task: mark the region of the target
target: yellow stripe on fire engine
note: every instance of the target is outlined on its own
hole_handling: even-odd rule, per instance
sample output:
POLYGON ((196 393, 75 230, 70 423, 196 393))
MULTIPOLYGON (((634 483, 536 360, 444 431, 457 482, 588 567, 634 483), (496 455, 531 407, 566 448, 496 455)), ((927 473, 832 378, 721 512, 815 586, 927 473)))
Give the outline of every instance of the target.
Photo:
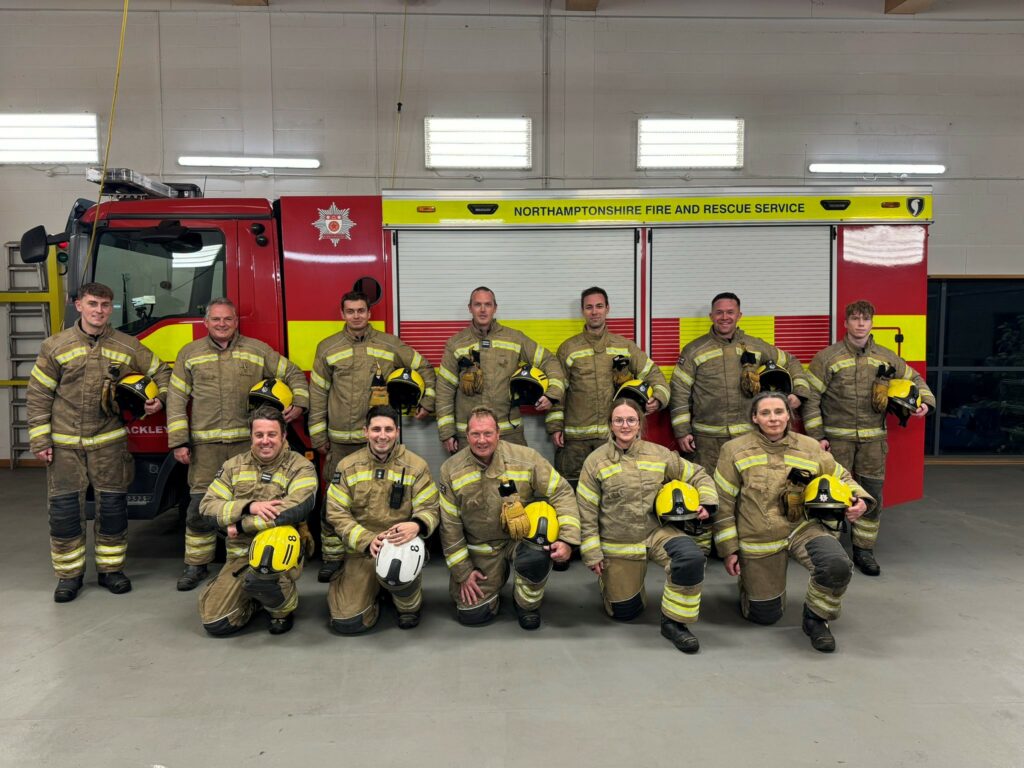
POLYGON ((160 359, 170 364, 174 363, 178 354, 183 347, 194 340, 194 329, 197 324, 185 322, 167 325, 161 327, 144 336, 139 336, 139 341, 153 352, 160 359))
POLYGON ((458 199, 411 199, 386 193, 382 201, 384 227, 417 226, 529 226, 548 225, 667 224, 823 222, 930 222, 933 215, 931 189, 918 187, 899 190, 878 190, 868 194, 848 194, 841 190, 828 194, 804 194, 755 192, 709 197, 692 196, 654 197, 639 195, 599 198, 579 197, 553 198, 537 196, 532 198, 479 197, 458 199), (481 203, 495 206, 491 212, 472 213, 469 206, 481 203), (915 204, 916 216, 908 209, 912 198, 915 204))
MULTIPOLYGON (((527 335, 530 339, 543 346, 554 355, 561 343, 582 331, 583 325, 580 318, 566 319, 557 319, 511 320, 498 317, 500 324, 520 331, 527 335)), ((533 360, 527 361, 532 364, 533 360)))
MULTIPOLYGON (((304 371, 311 371, 317 347, 322 340, 344 328, 344 322, 337 319, 318 321, 287 321, 288 358, 299 368, 304 371)), ((371 321, 370 325, 378 331, 385 331, 385 321, 371 321)))
POLYGON ((927 315, 887 315, 875 314, 872 333, 875 341, 881 346, 888 348, 900 355, 904 360, 912 362, 926 361, 927 315), (903 343, 897 343, 895 336, 899 333, 903 335, 903 343))

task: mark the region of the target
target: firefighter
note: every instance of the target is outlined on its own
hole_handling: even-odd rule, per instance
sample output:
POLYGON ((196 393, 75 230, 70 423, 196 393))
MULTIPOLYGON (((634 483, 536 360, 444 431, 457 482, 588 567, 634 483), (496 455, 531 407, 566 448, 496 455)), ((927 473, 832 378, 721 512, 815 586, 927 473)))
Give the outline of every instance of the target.
POLYGON ((598 576, 606 613, 614 619, 627 622, 639 616, 647 603, 644 584, 648 558, 664 568, 667 577, 661 601, 661 634, 686 654, 699 651, 699 642, 686 625, 697 622, 706 558, 697 542, 673 524, 663 524, 655 503, 664 484, 678 480, 697 489, 696 518, 705 521, 718 502, 714 481, 703 469, 662 446, 642 439, 646 416, 637 401, 623 397, 612 403, 606 420, 611 434, 605 443, 585 459, 576 493, 582 528, 581 555, 585 564, 598 576))
POLYGON ((440 485, 441 539, 450 577, 450 595, 456 606, 458 619, 464 625, 483 625, 498 613, 500 589, 508 578, 510 567, 514 574, 513 602, 521 628, 534 631, 541 625, 540 607, 552 561, 563 562, 571 555, 571 546, 580 544, 580 527, 576 502, 571 487, 543 457, 533 449, 501 440, 497 415, 489 409, 478 406, 467 415, 468 446, 442 464, 440 485), (526 540, 531 530, 525 506, 534 500, 546 500, 556 511, 559 534, 553 543, 541 548, 526 540))
POLYGON ((562 343, 557 352, 557 358, 565 373, 565 396, 563 405, 552 409, 546 420, 556 447, 555 464, 558 471, 575 487, 584 461, 591 452, 607 444, 609 431, 607 420, 610 405, 617 390, 627 381, 637 379, 653 389, 654 396, 647 401, 646 413, 651 414, 665 407, 669 401, 668 385, 661 371, 635 343, 624 337, 609 332, 606 321, 611 308, 606 291, 594 285, 581 293, 581 309, 585 322, 583 331, 562 343))
POLYGON ((261 380, 271 378, 282 380, 292 392, 292 404, 283 410, 286 423, 299 419, 308 404, 309 392, 304 375, 292 362, 261 341, 244 336, 238 332, 238 318, 235 305, 227 298, 216 298, 208 304, 204 320, 208 335, 184 346, 178 354, 171 379, 167 404, 168 443, 177 461, 188 466, 190 501, 186 516, 184 570, 177 582, 178 591, 193 590, 208 574, 208 566, 214 559, 217 528, 200 514, 200 503, 213 477, 227 459, 246 451, 249 439, 248 410, 250 389, 261 380), (191 412, 187 409, 191 397, 191 412))
POLYGON ((535 368, 547 379, 545 392, 532 404, 538 412, 548 412, 563 396, 563 373, 557 359, 546 349, 519 331, 501 325, 494 319, 497 309, 496 296, 488 287, 478 287, 471 292, 468 308, 473 318, 470 326, 447 341, 437 383, 437 418, 440 439, 449 453, 454 454, 465 445, 469 413, 476 407, 487 407, 496 414, 502 440, 526 445, 518 403, 514 403, 510 389, 510 381, 514 373, 523 366, 535 368))
POLYGON ((270 613, 269 633, 282 634, 291 629, 298 596, 295 583, 300 575, 303 546, 300 541, 293 541, 292 557, 286 569, 268 569, 264 572, 250 565, 250 545, 257 534, 278 527, 303 525, 314 505, 318 481, 315 467, 301 455, 289 449, 286 436, 287 422, 281 411, 269 405, 261 405, 252 412, 249 422, 251 435, 248 451, 227 459, 215 474, 200 502, 200 513, 214 529, 226 534, 227 560, 219 574, 199 595, 199 612, 204 629, 212 636, 230 635, 246 626, 259 604, 270 613))
POLYGON ((133 460, 127 449, 127 430, 114 401, 117 382, 131 373, 143 373, 157 383, 158 394, 146 400, 143 409, 146 416, 160 412, 166 395, 170 369, 135 338, 113 329, 108 323, 113 307, 113 291, 99 282, 82 285, 74 305, 80 316, 73 326, 44 340, 30 377, 27 392, 30 450, 47 466, 47 491, 51 557, 58 581, 54 596, 56 603, 74 600, 83 584, 86 557, 85 494, 91 484, 95 498, 95 557, 99 584, 116 595, 131 591, 131 582, 123 571, 127 545, 127 491, 133 475, 133 460))
POLYGON ((756 624, 774 624, 782 617, 785 605, 787 559, 793 558, 811 573, 804 601, 802 626, 816 651, 831 652, 836 646, 828 622, 840 617, 841 599, 851 578, 852 564, 833 531, 804 510, 805 491, 812 479, 821 475, 830 475, 849 485, 854 497, 844 516, 851 523, 863 515, 874 501, 815 439, 789 430, 793 411, 785 395, 770 391, 754 396, 749 415, 755 430, 725 443, 721 451, 715 474, 720 503, 714 518, 714 540, 729 575, 739 577, 741 615, 756 624))
POLYGON ((438 525, 438 493, 425 460, 399 444, 399 414, 388 405, 371 407, 364 420, 364 433, 367 443, 362 449, 345 457, 336 465, 327 494, 327 519, 345 545, 345 567, 336 572, 330 583, 327 599, 333 628, 342 635, 358 634, 374 626, 379 616, 377 597, 381 585, 391 593, 398 615, 398 627, 410 630, 419 624, 422 600, 421 579, 395 586, 379 583, 375 571, 375 560, 384 542, 402 546, 417 537, 425 540, 438 525))
POLYGON ((894 352, 877 344, 871 334, 875 309, 869 301, 860 300, 845 307, 846 338, 817 353, 812 360, 808 372, 810 393, 804 408, 804 426, 807 434, 819 440, 822 449, 831 451, 837 462, 848 468, 876 502, 872 510, 851 524, 853 562, 861 572, 870 576, 878 576, 881 570, 873 553, 879 529, 887 445, 886 416, 889 382, 895 379, 909 379, 916 388, 922 401, 912 416, 923 417, 934 407, 935 399, 921 376, 894 352))
MULTIPOLYGON (((370 324, 370 301, 364 293, 353 291, 343 295, 340 303, 344 329, 320 342, 316 350, 310 384, 309 434, 314 448, 326 458, 323 464, 323 482, 329 483, 341 459, 366 446, 365 419, 369 407, 388 404, 387 377, 395 370, 403 367, 418 372, 424 383, 424 393, 414 412, 417 420, 429 419, 434 409, 435 391, 435 373, 429 362, 396 336, 374 329, 370 324)), ((321 516, 322 566, 318 574, 318 581, 327 582, 342 564, 344 548, 341 540, 326 518, 321 516)))
POLYGON ((709 332, 685 345, 681 351, 671 378, 671 420, 680 451, 695 455, 695 461, 710 474, 714 472, 722 445, 731 438, 751 431, 752 426, 747 415, 751 399, 760 389, 757 370, 769 360, 790 372, 792 391, 786 396, 791 408, 796 411, 809 394, 803 368, 796 358, 758 338, 745 334, 737 325, 742 316, 739 297, 732 293, 719 293, 712 301, 709 317, 713 324, 709 332))

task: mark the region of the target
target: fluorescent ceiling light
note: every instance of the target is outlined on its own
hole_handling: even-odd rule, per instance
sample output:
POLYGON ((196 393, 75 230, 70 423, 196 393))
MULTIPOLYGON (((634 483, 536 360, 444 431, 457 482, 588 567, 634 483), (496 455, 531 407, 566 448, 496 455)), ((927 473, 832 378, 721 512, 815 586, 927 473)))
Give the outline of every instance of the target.
POLYGON ((220 255, 224 245, 218 244, 204 246, 195 252, 189 253, 184 253, 172 252, 172 268, 186 268, 184 269, 207 267, 213 265, 220 255))
POLYGON ((835 174, 855 174, 860 175, 869 174, 893 175, 912 174, 939 175, 945 173, 946 165, 936 164, 890 163, 813 163, 808 166, 811 173, 835 174))
POLYGON ((744 119, 682 119, 640 118, 638 122, 637 164, 638 170, 710 168, 737 169, 744 167, 744 119))
POLYGON ((320 160, 313 158, 284 158, 262 157, 222 156, 180 156, 177 161, 180 166, 197 167, 263 168, 308 169, 315 169, 320 167, 320 160))
POLYGON ((492 169, 529 170, 532 166, 532 120, 528 118, 449 118, 427 117, 425 121, 425 164, 427 169, 492 169))
POLYGON ((97 118, 95 114, 9 114, 0 114, 0 163, 30 164, 35 163, 94 163, 98 161, 98 139, 97 118))

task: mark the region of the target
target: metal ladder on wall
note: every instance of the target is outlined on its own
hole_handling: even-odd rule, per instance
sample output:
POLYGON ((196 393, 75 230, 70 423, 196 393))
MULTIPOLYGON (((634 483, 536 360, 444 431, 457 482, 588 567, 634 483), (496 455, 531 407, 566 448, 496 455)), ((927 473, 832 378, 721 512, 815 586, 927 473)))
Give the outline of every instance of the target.
POLYGON ((42 341, 53 332, 54 307, 60 307, 60 285, 54 258, 49 258, 45 264, 24 264, 20 262, 18 243, 7 243, 4 248, 6 260, 7 291, 0 294, 0 302, 8 306, 8 357, 10 369, 10 379, 0 381, 2 385, 9 388, 10 469, 15 469, 19 461, 31 457, 28 432, 27 399, 27 382, 42 341))

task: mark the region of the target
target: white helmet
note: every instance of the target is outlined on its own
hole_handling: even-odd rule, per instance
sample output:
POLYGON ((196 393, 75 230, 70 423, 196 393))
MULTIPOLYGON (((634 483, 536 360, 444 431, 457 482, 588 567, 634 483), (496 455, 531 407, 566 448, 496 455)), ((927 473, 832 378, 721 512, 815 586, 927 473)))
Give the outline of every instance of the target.
POLYGON ((401 545, 395 545, 388 541, 384 541, 377 555, 375 569, 377 578, 385 585, 393 587, 399 587, 407 585, 416 580, 422 572, 426 559, 426 546, 424 540, 418 536, 401 545))

